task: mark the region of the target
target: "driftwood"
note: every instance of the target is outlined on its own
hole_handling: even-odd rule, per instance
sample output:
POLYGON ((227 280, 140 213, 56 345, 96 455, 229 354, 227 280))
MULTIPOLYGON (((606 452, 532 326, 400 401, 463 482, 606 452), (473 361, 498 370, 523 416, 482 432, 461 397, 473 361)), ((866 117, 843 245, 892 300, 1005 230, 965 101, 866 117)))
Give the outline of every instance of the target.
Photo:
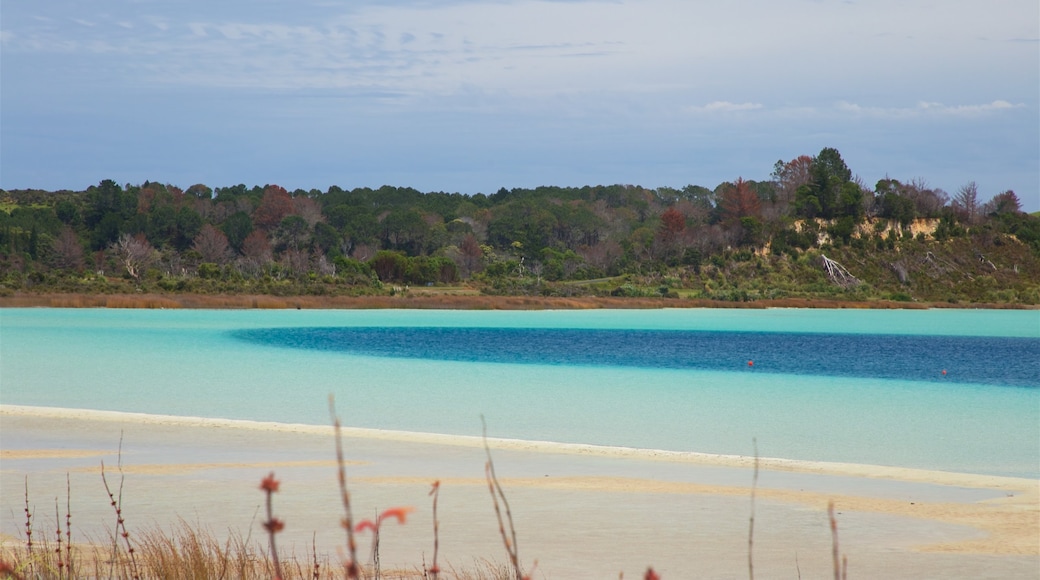
POLYGON ((821 260, 829 279, 835 284, 847 289, 860 284, 860 281, 854 276, 841 264, 829 258, 825 255, 821 254, 821 260))

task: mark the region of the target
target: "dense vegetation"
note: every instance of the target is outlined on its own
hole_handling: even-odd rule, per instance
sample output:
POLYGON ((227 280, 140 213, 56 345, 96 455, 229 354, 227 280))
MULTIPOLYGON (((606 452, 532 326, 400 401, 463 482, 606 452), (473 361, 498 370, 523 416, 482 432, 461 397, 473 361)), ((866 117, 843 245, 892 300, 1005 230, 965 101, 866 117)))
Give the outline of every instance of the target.
POLYGON ((139 292, 219 294, 354 295, 414 292, 416 287, 466 287, 487 294, 562 296, 596 295, 689 297, 733 301, 792 298, 1040 304, 1040 218, 1024 214, 1014 191, 1000 192, 983 204, 974 182, 951 195, 917 180, 906 183, 886 177, 870 188, 854 176, 836 149, 825 148, 816 155, 776 162, 770 181, 734 180, 711 189, 696 185, 652 189, 629 185, 501 189, 492 195, 425 192, 399 187, 286 191, 281 185, 180 188, 155 182, 121 185, 108 179, 83 191, 0 190, 0 293, 27 292, 113 293, 139 292))

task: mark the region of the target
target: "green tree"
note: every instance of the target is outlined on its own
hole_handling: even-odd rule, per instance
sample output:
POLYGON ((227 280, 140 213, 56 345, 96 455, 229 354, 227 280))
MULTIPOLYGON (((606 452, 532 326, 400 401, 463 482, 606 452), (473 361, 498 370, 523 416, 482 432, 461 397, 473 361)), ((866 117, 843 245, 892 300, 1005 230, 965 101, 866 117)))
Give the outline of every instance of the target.
POLYGON ((514 201, 495 209, 492 220, 488 227, 488 242, 497 247, 504 248, 511 247, 514 242, 519 242, 525 255, 537 256, 541 250, 549 245, 552 238, 556 220, 552 213, 545 209, 544 205, 533 200, 514 201))
POLYGON ((384 282, 403 281, 409 265, 407 257, 402 252, 387 250, 380 250, 368 263, 369 266, 379 279, 384 282))
POLYGON ((65 224, 74 227, 80 222, 81 218, 80 212, 78 207, 72 200, 64 199, 58 202, 55 206, 55 213, 59 220, 65 224))
POLYGON ((191 247, 194 239, 201 231, 204 221, 199 213, 190 207, 182 207, 177 210, 176 219, 176 233, 173 239, 173 245, 179 251, 184 251, 191 247))
POLYGON ((236 252, 241 253, 244 240, 251 234, 254 228, 252 220, 249 214, 243 211, 239 211, 229 216, 220 227, 227 237, 229 243, 236 252))
POLYGON ((312 237, 314 245, 324 253, 329 253, 333 255, 340 253, 339 249, 341 237, 336 228, 325 222, 317 222, 314 227, 312 237))
POLYGON ((295 215, 288 215, 282 219, 275 233, 279 249, 299 250, 305 247, 309 241, 310 235, 310 229, 306 221, 302 217, 295 215))
POLYGON ((384 248, 403 251, 411 255, 418 255, 424 253, 423 241, 429 229, 420 212, 414 208, 399 208, 391 211, 382 221, 383 234, 382 236, 384 248))
POLYGON ((828 219, 847 214, 839 200, 845 184, 850 182, 852 174, 837 150, 833 148, 824 148, 812 161, 810 168, 810 182, 798 187, 795 193, 795 207, 799 215, 809 218, 820 217, 828 219))

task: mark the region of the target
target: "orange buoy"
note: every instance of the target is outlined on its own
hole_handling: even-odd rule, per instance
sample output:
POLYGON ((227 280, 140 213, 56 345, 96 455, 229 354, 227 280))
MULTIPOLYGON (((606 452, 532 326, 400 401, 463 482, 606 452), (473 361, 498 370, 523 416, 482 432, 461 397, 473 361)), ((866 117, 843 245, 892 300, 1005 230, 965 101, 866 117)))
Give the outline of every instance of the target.
POLYGON ((752 360, 749 360, 747 364, 748 364, 749 367, 752 367, 754 363, 753 362, 752 360))

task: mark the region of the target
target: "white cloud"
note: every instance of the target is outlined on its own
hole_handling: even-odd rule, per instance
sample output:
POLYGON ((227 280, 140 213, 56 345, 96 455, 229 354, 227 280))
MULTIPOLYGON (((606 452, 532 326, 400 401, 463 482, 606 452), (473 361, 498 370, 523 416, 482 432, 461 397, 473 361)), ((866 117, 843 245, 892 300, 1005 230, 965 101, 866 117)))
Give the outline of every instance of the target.
POLYGON ((735 103, 727 101, 714 101, 702 106, 692 106, 687 109, 692 112, 703 113, 725 113, 746 111, 762 109, 763 105, 759 103, 746 102, 742 103, 735 103))

